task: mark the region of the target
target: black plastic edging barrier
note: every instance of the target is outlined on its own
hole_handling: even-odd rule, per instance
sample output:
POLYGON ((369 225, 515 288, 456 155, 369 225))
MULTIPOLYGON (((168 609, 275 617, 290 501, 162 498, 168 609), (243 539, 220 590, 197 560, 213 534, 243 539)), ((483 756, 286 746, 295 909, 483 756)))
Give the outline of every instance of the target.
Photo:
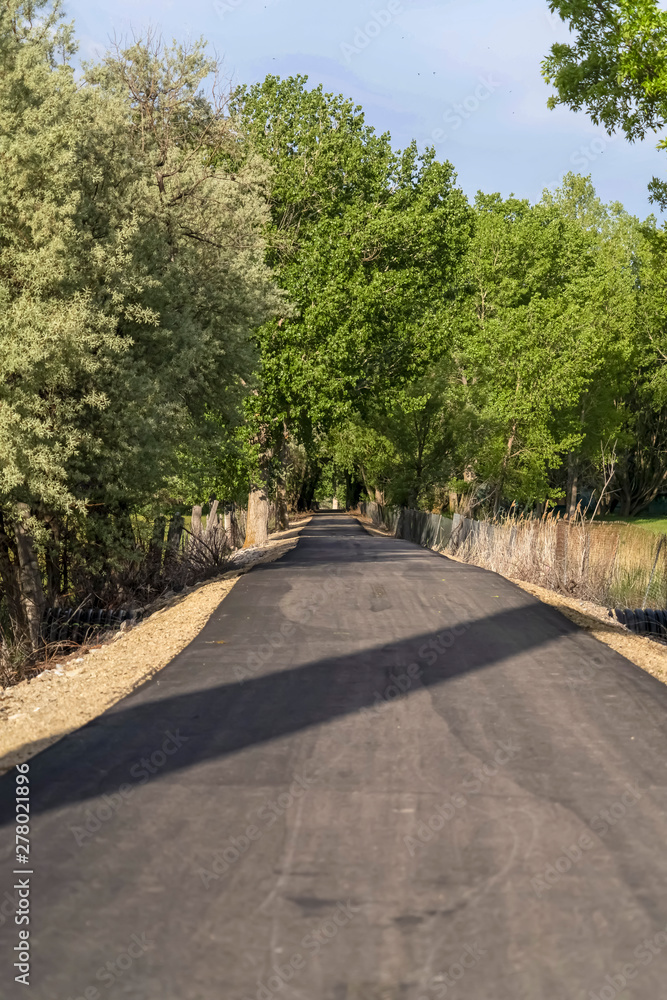
POLYGON ((42 638, 48 643, 68 641, 79 645, 98 632, 109 630, 118 630, 124 621, 135 622, 141 619, 143 612, 130 610, 115 610, 99 609, 77 610, 58 608, 47 608, 42 619, 42 638))
POLYGON ((637 634, 652 635, 667 639, 667 610, 657 609, 621 609, 617 608, 609 612, 610 616, 637 634))

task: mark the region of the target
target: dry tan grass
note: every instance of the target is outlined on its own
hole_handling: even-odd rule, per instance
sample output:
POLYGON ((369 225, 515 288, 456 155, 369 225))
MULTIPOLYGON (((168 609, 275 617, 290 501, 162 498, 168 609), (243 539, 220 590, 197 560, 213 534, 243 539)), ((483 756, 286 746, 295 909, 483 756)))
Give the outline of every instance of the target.
POLYGON ((572 524, 550 517, 543 520, 527 519, 509 519, 497 522, 480 522, 455 553, 462 559, 492 570, 511 579, 519 579, 552 590, 570 594, 607 606, 636 607, 663 607, 667 606, 667 545, 659 549, 660 538, 641 529, 616 523, 600 524, 577 520, 572 524))
POLYGON ((392 535, 399 531, 402 537, 442 552, 455 552, 457 557, 514 579, 518 579, 610 607, 663 609, 667 607, 667 550, 666 537, 651 533, 642 528, 619 522, 593 523, 580 516, 570 522, 551 516, 542 519, 506 517, 493 521, 464 521, 453 528, 450 519, 423 512, 410 511, 393 509, 367 504, 360 519, 392 535), (438 523, 448 524, 450 530, 440 530, 438 523))

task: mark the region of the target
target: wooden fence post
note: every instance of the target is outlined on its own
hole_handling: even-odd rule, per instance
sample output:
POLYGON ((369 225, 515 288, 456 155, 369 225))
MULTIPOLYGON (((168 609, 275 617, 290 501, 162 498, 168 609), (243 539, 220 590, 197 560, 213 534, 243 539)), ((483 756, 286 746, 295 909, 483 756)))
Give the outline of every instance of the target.
POLYGON ((215 498, 211 503, 206 525, 206 531, 205 533, 207 538, 212 538, 216 533, 218 525, 218 509, 219 501, 215 498))
POLYGON ((192 507, 191 522, 191 534, 197 538, 201 537, 202 533, 202 505, 196 505, 192 507))
POLYGON ((645 610, 651 586, 652 585, 656 570, 659 556, 665 540, 666 535, 662 534, 660 538, 657 549, 648 585, 647 587, 642 605, 642 610, 645 610))
POLYGON ((563 587, 566 587, 567 583, 568 540, 569 524, 566 520, 561 519, 557 522, 556 535, 556 556, 557 574, 563 587))

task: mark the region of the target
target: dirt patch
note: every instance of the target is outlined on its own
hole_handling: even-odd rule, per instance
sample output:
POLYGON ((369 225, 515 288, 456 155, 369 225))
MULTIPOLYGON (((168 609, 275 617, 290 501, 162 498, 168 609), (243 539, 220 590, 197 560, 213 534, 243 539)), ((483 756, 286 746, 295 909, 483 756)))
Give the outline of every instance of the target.
POLYGON ((272 535, 268 545, 238 551, 232 558, 232 569, 219 579, 193 587, 175 597, 165 600, 149 617, 130 629, 115 633, 106 643, 50 661, 36 677, 0 691, 0 773, 24 761, 98 716, 160 671, 196 637, 217 607, 241 576, 257 565, 278 559, 296 546, 301 528, 309 521, 301 520, 287 531, 272 535))

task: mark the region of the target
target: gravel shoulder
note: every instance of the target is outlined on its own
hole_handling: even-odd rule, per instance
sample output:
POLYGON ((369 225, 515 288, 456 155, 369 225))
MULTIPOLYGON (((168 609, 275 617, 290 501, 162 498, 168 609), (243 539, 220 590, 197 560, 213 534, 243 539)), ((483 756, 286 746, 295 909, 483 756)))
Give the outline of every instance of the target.
MULTIPOLYGON (((607 608, 544 588, 522 580, 510 578, 513 583, 542 602, 556 608, 571 621, 663 683, 667 685, 667 645, 650 638, 635 634, 609 616, 607 608)), ((361 515, 355 515, 360 524, 371 534, 393 537, 387 530, 379 529, 361 515)), ((448 553, 445 557, 458 562, 465 562, 448 553)))
POLYGON ((566 596, 520 580, 515 579, 511 581, 541 601, 556 608, 574 623, 591 633, 595 638, 609 646, 617 652, 663 683, 667 684, 667 645, 653 639, 635 634, 619 623, 611 619, 608 614, 608 609, 589 602, 566 596))
POLYGON ((116 633, 107 641, 95 647, 87 647, 67 656, 51 660, 37 676, 0 691, 0 774, 29 758, 100 715, 160 671, 196 637, 220 603, 232 589, 240 577, 257 565, 279 559, 296 546, 301 529, 310 519, 297 521, 289 530, 272 535, 267 546, 238 550, 232 557, 232 569, 216 580, 197 585, 168 600, 147 618, 129 630, 116 633))

